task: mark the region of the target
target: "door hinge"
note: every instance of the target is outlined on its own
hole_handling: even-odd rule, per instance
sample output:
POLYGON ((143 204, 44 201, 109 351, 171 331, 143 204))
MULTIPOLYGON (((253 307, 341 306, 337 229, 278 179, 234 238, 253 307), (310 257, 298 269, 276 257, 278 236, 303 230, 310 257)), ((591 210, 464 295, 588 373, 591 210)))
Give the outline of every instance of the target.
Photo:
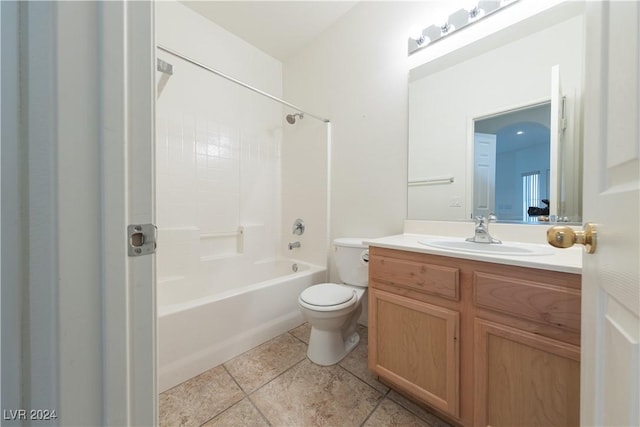
POLYGON ((136 224, 134 225, 129 225, 127 229, 128 233, 128 256, 139 256, 153 254, 157 246, 157 227, 153 224, 136 224))
POLYGON ((563 133, 566 130, 567 126, 566 110, 567 100, 566 96, 563 96, 561 102, 561 118, 560 129, 563 133))

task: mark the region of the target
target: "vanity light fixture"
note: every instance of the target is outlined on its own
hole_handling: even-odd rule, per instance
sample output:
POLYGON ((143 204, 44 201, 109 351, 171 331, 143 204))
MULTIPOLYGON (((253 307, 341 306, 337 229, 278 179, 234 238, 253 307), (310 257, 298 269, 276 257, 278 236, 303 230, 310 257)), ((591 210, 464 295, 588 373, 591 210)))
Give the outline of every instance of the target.
POLYGON ((417 31, 412 33, 408 40, 408 51, 409 55, 445 37, 506 7, 518 1, 519 0, 469 0, 463 9, 459 9, 450 15, 446 19, 437 19, 435 24, 425 28, 422 32, 417 31))

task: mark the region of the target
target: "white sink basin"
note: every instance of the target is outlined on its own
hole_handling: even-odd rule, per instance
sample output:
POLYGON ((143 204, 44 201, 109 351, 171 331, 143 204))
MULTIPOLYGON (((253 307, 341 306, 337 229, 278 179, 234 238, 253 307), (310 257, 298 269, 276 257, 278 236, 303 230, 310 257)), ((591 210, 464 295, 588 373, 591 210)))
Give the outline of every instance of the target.
POLYGON ((549 255, 553 254, 552 248, 547 248, 541 245, 537 245, 511 242, 499 244, 491 243, 483 243, 469 242, 463 239, 440 239, 430 238, 417 241, 419 243, 436 248, 459 252, 488 254, 495 255, 520 256, 530 256, 549 255))

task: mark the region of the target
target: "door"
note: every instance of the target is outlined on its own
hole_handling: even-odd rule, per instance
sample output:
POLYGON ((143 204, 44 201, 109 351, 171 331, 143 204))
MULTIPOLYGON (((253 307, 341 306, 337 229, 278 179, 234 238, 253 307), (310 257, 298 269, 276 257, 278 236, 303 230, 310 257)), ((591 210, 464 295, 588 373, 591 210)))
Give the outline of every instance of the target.
POLYGON ((375 289, 369 287, 369 303, 370 317, 369 367, 382 378, 387 380, 421 400, 457 418, 459 414, 459 394, 458 390, 459 368, 459 312, 375 289))
POLYGON ((515 426, 566 427, 579 425, 580 381, 580 347, 490 321, 476 318, 474 325, 475 340, 474 345, 475 377, 474 408, 474 425, 479 426, 515 426))
POLYGON ((474 196, 472 216, 475 217, 481 216, 486 217, 495 212, 495 196, 496 154, 496 135, 480 133, 474 133, 474 196))
POLYGON ((640 2, 587 2, 587 11, 585 91, 584 174, 584 219, 598 226, 598 245, 594 254, 583 254, 583 269, 581 404, 581 425, 640 426, 640 360, 639 355, 640 327, 639 240, 640 236, 639 157, 639 114, 640 2))

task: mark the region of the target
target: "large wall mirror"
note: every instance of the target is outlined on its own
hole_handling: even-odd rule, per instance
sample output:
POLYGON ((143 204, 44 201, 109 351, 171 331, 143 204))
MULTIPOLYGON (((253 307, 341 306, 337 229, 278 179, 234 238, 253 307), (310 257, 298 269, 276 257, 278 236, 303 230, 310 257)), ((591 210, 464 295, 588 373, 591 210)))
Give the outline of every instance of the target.
POLYGON ((498 45, 483 49, 468 49, 468 55, 458 53, 453 60, 446 57, 411 70, 409 86, 408 218, 434 220, 469 220, 475 216, 495 214, 500 222, 536 223, 547 219, 572 222, 581 222, 582 167, 581 100, 583 81, 584 38, 582 8, 573 5, 519 25, 523 28, 512 30, 498 45))

